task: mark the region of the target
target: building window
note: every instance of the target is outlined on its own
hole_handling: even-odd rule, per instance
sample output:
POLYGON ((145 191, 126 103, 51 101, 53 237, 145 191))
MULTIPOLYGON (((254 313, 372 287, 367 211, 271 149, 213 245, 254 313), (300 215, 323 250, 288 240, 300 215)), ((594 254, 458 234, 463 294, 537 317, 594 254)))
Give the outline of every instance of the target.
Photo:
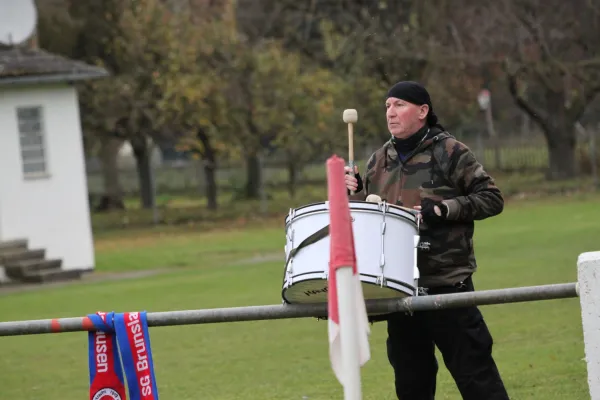
POLYGON ((22 170, 25 177, 39 177, 48 176, 47 163, 44 137, 43 114, 41 106, 33 107, 21 107, 17 109, 22 166, 22 170))

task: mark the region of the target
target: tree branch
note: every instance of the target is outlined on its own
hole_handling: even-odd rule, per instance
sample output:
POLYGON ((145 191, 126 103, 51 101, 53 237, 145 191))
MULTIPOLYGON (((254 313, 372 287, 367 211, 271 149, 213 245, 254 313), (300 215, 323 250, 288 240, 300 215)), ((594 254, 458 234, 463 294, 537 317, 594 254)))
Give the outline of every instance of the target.
POLYGON ((540 125, 544 131, 548 131, 550 127, 547 114, 535 107, 520 94, 518 88, 518 75, 522 70, 522 68, 518 68, 515 72, 511 73, 506 67, 506 73, 508 84, 508 90, 518 106, 520 108, 524 111, 535 121, 540 125))

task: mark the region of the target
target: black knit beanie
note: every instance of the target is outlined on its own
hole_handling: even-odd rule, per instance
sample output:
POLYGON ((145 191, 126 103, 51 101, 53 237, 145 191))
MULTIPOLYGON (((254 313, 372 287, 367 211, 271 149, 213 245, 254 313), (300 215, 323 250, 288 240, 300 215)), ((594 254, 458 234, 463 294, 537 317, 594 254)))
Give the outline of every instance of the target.
POLYGON ((417 105, 427 104, 429 107, 429 111, 427 117, 427 122, 430 127, 437 125, 438 119, 434 112, 429 93, 424 86, 419 83, 411 81, 400 81, 390 88, 387 94, 387 98, 392 97, 398 98, 417 105))

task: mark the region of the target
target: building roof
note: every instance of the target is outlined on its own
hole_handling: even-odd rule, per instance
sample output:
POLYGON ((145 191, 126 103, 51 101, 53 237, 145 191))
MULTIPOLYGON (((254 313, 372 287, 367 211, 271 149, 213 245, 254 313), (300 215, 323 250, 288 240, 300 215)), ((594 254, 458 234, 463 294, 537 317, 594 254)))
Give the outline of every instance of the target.
POLYGON ((93 66, 80 61, 73 60, 41 49, 21 48, 14 47, 6 49, 0 48, 0 86, 31 83, 65 82, 88 79, 98 78, 110 75, 104 68, 93 66))

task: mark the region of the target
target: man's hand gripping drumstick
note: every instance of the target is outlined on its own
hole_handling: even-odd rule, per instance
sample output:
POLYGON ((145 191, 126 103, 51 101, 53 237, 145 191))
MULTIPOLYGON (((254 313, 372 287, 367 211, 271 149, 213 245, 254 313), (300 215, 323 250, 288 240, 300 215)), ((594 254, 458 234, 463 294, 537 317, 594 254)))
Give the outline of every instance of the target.
POLYGON ((345 177, 345 182, 347 187, 350 191, 351 195, 355 194, 358 187, 358 181, 354 175, 358 173, 358 169, 354 162, 353 137, 353 124, 357 123, 358 117, 357 110, 353 109, 346 109, 343 113, 343 121, 348 124, 348 156, 349 166, 344 169, 347 173, 345 177))

